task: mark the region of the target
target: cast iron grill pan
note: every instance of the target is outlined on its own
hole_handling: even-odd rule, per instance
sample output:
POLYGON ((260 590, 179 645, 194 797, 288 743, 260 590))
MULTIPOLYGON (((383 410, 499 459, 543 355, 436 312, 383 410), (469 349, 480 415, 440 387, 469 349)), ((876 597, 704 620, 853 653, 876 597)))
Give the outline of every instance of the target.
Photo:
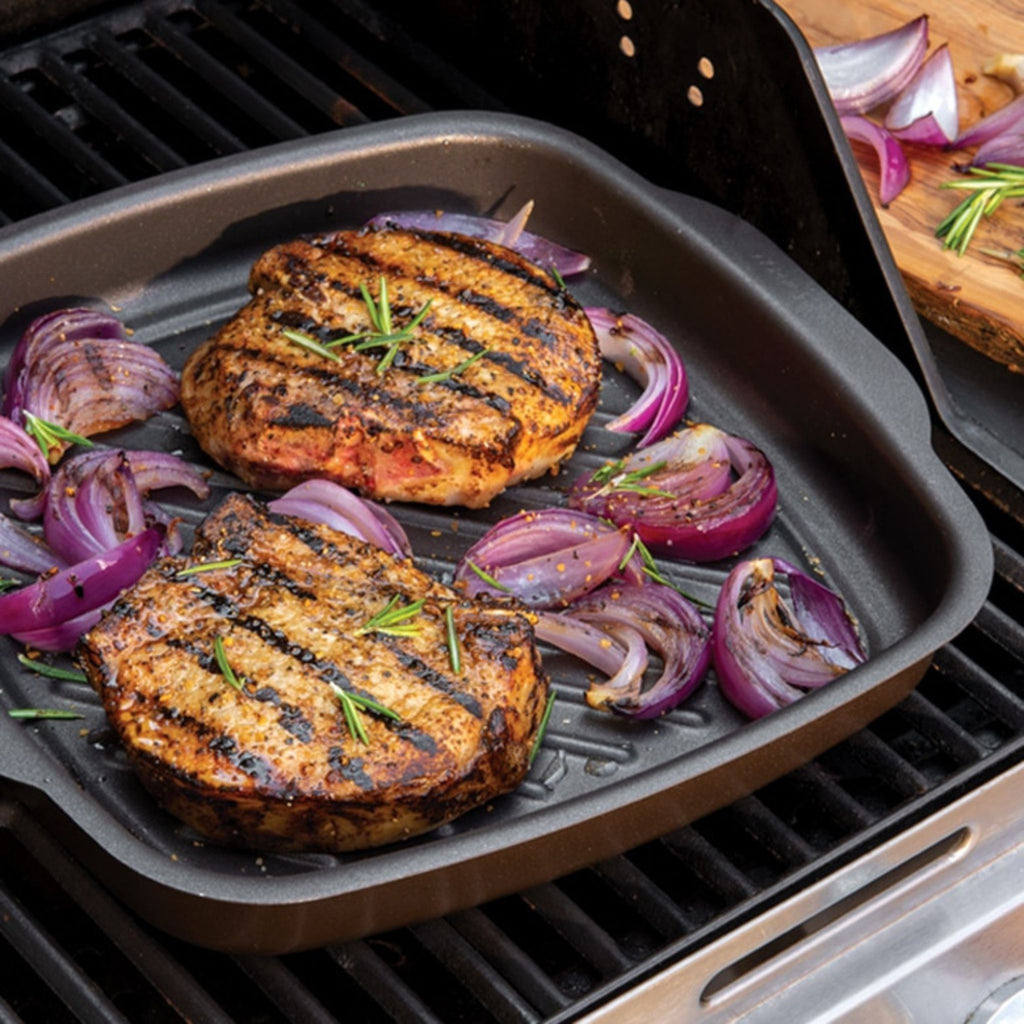
MULTIPOLYGON (((360 936, 481 903, 633 847, 730 802, 816 756, 896 703, 916 684, 936 650, 968 624, 984 599, 991 573, 991 547, 979 516, 930 449, 927 405, 902 364, 767 239, 741 220, 702 201, 661 191, 576 135, 521 117, 460 113, 419 115, 229 157, 40 215, 0 233, 0 268, 10 297, 19 304, 0 334, 4 358, 31 317, 73 302, 107 305, 174 366, 246 301, 247 270, 262 250, 297 234, 358 225, 381 209, 435 208, 509 216, 529 197, 537 203, 531 228, 592 254, 595 268, 570 286, 581 302, 635 311, 677 341, 686 361, 693 395, 688 415, 755 440, 776 466, 781 497, 778 519, 755 550, 816 568, 855 610, 872 657, 837 683, 760 722, 748 724, 719 697, 713 676, 683 707, 652 723, 635 723, 585 708, 586 672, 571 659, 551 653, 545 660, 560 699, 528 780, 514 793, 408 844, 348 855, 261 855, 209 846, 159 809, 138 785, 88 686, 42 679, 21 669, 6 639, 0 666, 3 707, 58 705, 82 711, 84 722, 22 724, 0 717, 0 768, 91 868, 145 918, 190 942, 217 948, 275 954, 360 936)), ((577 454, 562 474, 515 488, 482 512, 399 505, 420 565, 445 578, 462 551, 493 522, 518 510, 555 504, 576 474, 630 449, 630 439, 601 429, 638 394, 631 382, 608 370, 602 402, 577 454)), ((209 467, 177 410, 102 439, 113 446, 168 449, 209 467)), ((732 562, 700 567, 663 563, 666 575, 710 602, 732 562)), ((239 481, 212 466, 214 494, 205 506, 164 491, 163 502, 193 524, 239 481)), ((17 474, 6 473, 8 493, 27 485, 17 474)))

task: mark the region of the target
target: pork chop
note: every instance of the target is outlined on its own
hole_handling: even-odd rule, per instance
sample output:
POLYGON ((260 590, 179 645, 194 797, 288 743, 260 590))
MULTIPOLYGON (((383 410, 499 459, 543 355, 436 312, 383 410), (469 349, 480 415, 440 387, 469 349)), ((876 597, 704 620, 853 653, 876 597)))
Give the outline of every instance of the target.
POLYGON ((489 603, 461 596, 403 560, 324 526, 273 513, 250 496, 232 495, 201 524, 190 558, 166 558, 150 568, 83 639, 78 654, 141 780, 163 806, 203 835, 221 843, 262 849, 340 851, 375 846, 423 833, 517 786, 525 775, 548 693, 526 610, 507 602, 489 603), (457 641, 448 640, 448 615, 457 641))
POLYGON ((309 240, 297 239, 268 250, 254 265, 250 277, 251 301, 189 357, 182 374, 181 401, 195 437, 208 454, 253 487, 281 490, 309 477, 326 477, 374 498, 483 508, 506 487, 555 468, 572 454, 598 401, 602 357, 586 313, 553 275, 506 247, 461 235, 384 227, 340 232, 309 240), (389 324, 376 331, 373 311, 387 309, 389 324))

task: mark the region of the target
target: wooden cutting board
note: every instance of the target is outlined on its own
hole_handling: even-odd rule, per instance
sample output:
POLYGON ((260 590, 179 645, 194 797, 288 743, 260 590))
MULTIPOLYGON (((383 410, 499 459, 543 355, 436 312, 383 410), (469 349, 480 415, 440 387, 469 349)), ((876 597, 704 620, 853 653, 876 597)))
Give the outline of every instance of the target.
MULTIPOLYGON (((981 247, 1013 252, 1024 247, 1024 202, 1004 203, 993 217, 980 225, 967 252, 961 257, 943 247, 933 230, 965 194, 938 186, 958 176, 952 165, 965 162, 972 151, 950 152, 935 147, 905 146, 911 167, 911 184, 885 209, 877 201, 878 176, 877 159, 872 148, 856 143, 854 150, 897 264, 919 314, 1016 372, 1024 373, 1024 279, 1015 268, 980 252, 981 247)), ((927 5, 900 0, 779 0, 779 6, 794 20, 812 46, 849 42, 893 29, 922 14, 929 15, 929 52, 948 42, 957 82, 961 130, 1009 101, 1015 95, 1007 85, 981 72, 985 61, 1000 52, 1024 53, 1024 0, 933 0, 927 5)))

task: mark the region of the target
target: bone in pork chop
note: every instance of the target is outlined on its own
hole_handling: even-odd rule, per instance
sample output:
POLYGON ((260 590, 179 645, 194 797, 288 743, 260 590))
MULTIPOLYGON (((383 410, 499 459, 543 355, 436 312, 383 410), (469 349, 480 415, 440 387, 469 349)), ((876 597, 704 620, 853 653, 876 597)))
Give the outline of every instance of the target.
POLYGON ((516 787, 524 777, 548 693, 526 611, 508 602, 488 603, 462 596, 400 559, 324 526, 272 513, 252 498, 233 494, 199 527, 191 558, 166 558, 150 568, 83 639, 79 656, 140 778, 161 804, 200 833, 223 843, 264 849, 340 851, 374 846, 424 832, 516 787), (370 628, 370 620, 396 598, 396 608, 423 599, 404 636, 370 628), (339 691, 375 702, 383 711, 353 711, 366 733, 362 739, 346 718, 339 691), (462 670, 456 671, 446 629, 446 609, 451 608, 462 670), (238 564, 182 575, 185 567, 238 558, 238 564), (217 639, 241 688, 232 686, 216 656, 217 639))
POLYGON ((207 453, 251 486, 282 490, 310 477, 326 477, 374 498, 482 508, 507 486, 551 470, 572 454, 597 403, 601 372, 599 345, 584 311, 549 272, 501 245, 456 234, 383 227, 339 232, 312 240, 295 240, 269 250, 254 264, 249 281, 252 300, 189 357, 182 374, 181 401, 194 435, 207 453), (402 332, 429 302, 425 317, 392 347, 373 342, 371 318, 361 285, 377 303, 383 275, 394 334, 402 332), (287 337, 290 331, 330 349, 333 357, 287 337), (349 335, 363 335, 358 341, 332 345, 349 335))

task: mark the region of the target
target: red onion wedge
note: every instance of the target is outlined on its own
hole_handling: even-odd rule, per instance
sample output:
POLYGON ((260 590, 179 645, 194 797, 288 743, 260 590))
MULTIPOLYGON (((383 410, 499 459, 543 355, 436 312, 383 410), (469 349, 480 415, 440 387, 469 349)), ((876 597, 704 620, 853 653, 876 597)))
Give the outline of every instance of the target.
POLYGON ((894 97, 911 81, 924 60, 928 45, 928 17, 923 15, 892 31, 854 42, 814 48, 814 53, 836 110, 840 115, 865 113, 894 97))
POLYGON ((959 127, 956 82, 948 45, 944 44, 934 51, 922 65, 911 81, 898 95, 886 114, 883 126, 898 138, 906 141, 933 145, 947 145, 957 138, 959 127))
POLYGON ((270 510, 279 514, 292 515, 325 525, 376 546, 398 557, 411 557, 412 548, 404 529, 391 513, 376 503, 358 496, 337 483, 321 478, 300 483, 269 503, 270 510))
POLYGON ((734 437, 708 424, 696 424, 638 453, 632 454, 574 482, 569 492, 569 504, 635 532, 654 554, 701 562, 713 561, 740 552, 761 537, 771 523, 778 499, 773 467, 763 453, 746 439, 734 437))
POLYGON ((579 599, 564 612, 543 614, 537 627, 539 638, 573 653, 610 675, 609 680, 593 684, 585 695, 589 705, 639 719, 655 718, 675 708, 693 692, 707 672, 711 658, 710 631, 695 607, 671 587, 651 582, 643 585, 610 584, 579 599), (647 660, 637 653, 636 635, 660 655, 664 666, 658 680, 647 689, 642 689, 647 660), (582 625, 598 627, 604 635, 589 630, 573 635, 567 620, 577 620, 582 625))
POLYGON ((38 443, 18 424, 4 416, 0 416, 0 468, 12 468, 24 471, 34 477, 38 485, 45 486, 50 478, 50 467, 38 443))
POLYGON ((606 424, 606 429, 618 432, 647 431, 636 446, 641 448, 658 441, 675 427, 685 411, 689 398, 688 380, 682 358, 668 339, 641 318, 631 314, 617 314, 605 308, 590 307, 585 310, 595 331, 602 356, 619 367, 644 388, 639 400, 625 413, 606 424))
POLYGON ((712 642, 715 666, 720 688, 728 700, 750 717, 759 718, 798 699, 807 691, 824 685, 863 662, 866 656, 842 600, 829 589, 781 558, 762 558, 742 562, 731 571, 722 588, 715 610, 712 642), (791 604, 781 596, 775 579, 778 574, 787 577, 791 604))
POLYGON ((26 530, 8 517, 0 514, 0 564, 15 569, 36 574, 46 572, 56 567, 61 569, 67 565, 66 561, 50 548, 44 539, 26 530))
POLYGON ((882 205, 887 205, 901 193, 910 180, 910 165, 898 140, 885 128, 862 116, 851 115, 840 118, 841 125, 848 138, 867 143, 874 148, 879 160, 879 200, 882 205))
POLYGON ((1024 131, 1024 95, 1020 95, 1002 107, 966 128, 955 140, 955 148, 968 148, 984 143, 998 135, 1008 131, 1024 131))
POLYGON ((117 597, 123 589, 135 583, 161 550, 164 538, 162 528, 153 527, 128 539, 112 549, 40 578, 23 588, 0 595, 0 632, 20 637, 52 629, 102 607, 117 597))
POLYGON ((484 217, 433 210, 396 211, 380 213, 367 222, 368 226, 383 227, 388 225, 425 231, 451 232, 489 240, 513 249, 531 261, 543 267, 553 267, 564 277, 581 273, 590 268, 591 257, 525 231, 523 227, 533 208, 533 201, 529 200, 509 222, 484 217))
POLYGON ((993 164, 1024 166, 1024 119, 1017 128, 1005 131, 989 139, 979 146, 971 162, 971 166, 982 167, 993 164))
POLYGON ((181 546, 174 519, 147 498, 151 491, 183 486, 201 500, 211 493, 207 480, 195 469, 170 453, 147 451, 98 450, 94 449, 68 459, 57 470, 44 495, 43 509, 44 533, 48 544, 69 563, 79 561, 113 548, 130 536, 159 524, 165 531, 164 553, 175 553, 181 546))
MULTIPOLYGON (((127 340, 123 327, 115 317, 93 310, 75 309, 59 311, 33 321, 19 342, 5 376, 6 387, 2 412, 16 422, 22 422, 25 412, 83 437, 121 427, 173 406, 178 400, 179 387, 176 374, 153 349, 127 340)), ((53 440, 47 453, 51 462, 56 462, 68 445, 66 441, 53 440)))
POLYGON ((594 589, 617 573, 630 548, 630 536, 587 513, 559 508, 522 512, 495 525, 467 551, 456 567, 455 578, 469 594, 487 593, 493 596, 515 596, 531 607, 541 609, 563 606, 594 589))

